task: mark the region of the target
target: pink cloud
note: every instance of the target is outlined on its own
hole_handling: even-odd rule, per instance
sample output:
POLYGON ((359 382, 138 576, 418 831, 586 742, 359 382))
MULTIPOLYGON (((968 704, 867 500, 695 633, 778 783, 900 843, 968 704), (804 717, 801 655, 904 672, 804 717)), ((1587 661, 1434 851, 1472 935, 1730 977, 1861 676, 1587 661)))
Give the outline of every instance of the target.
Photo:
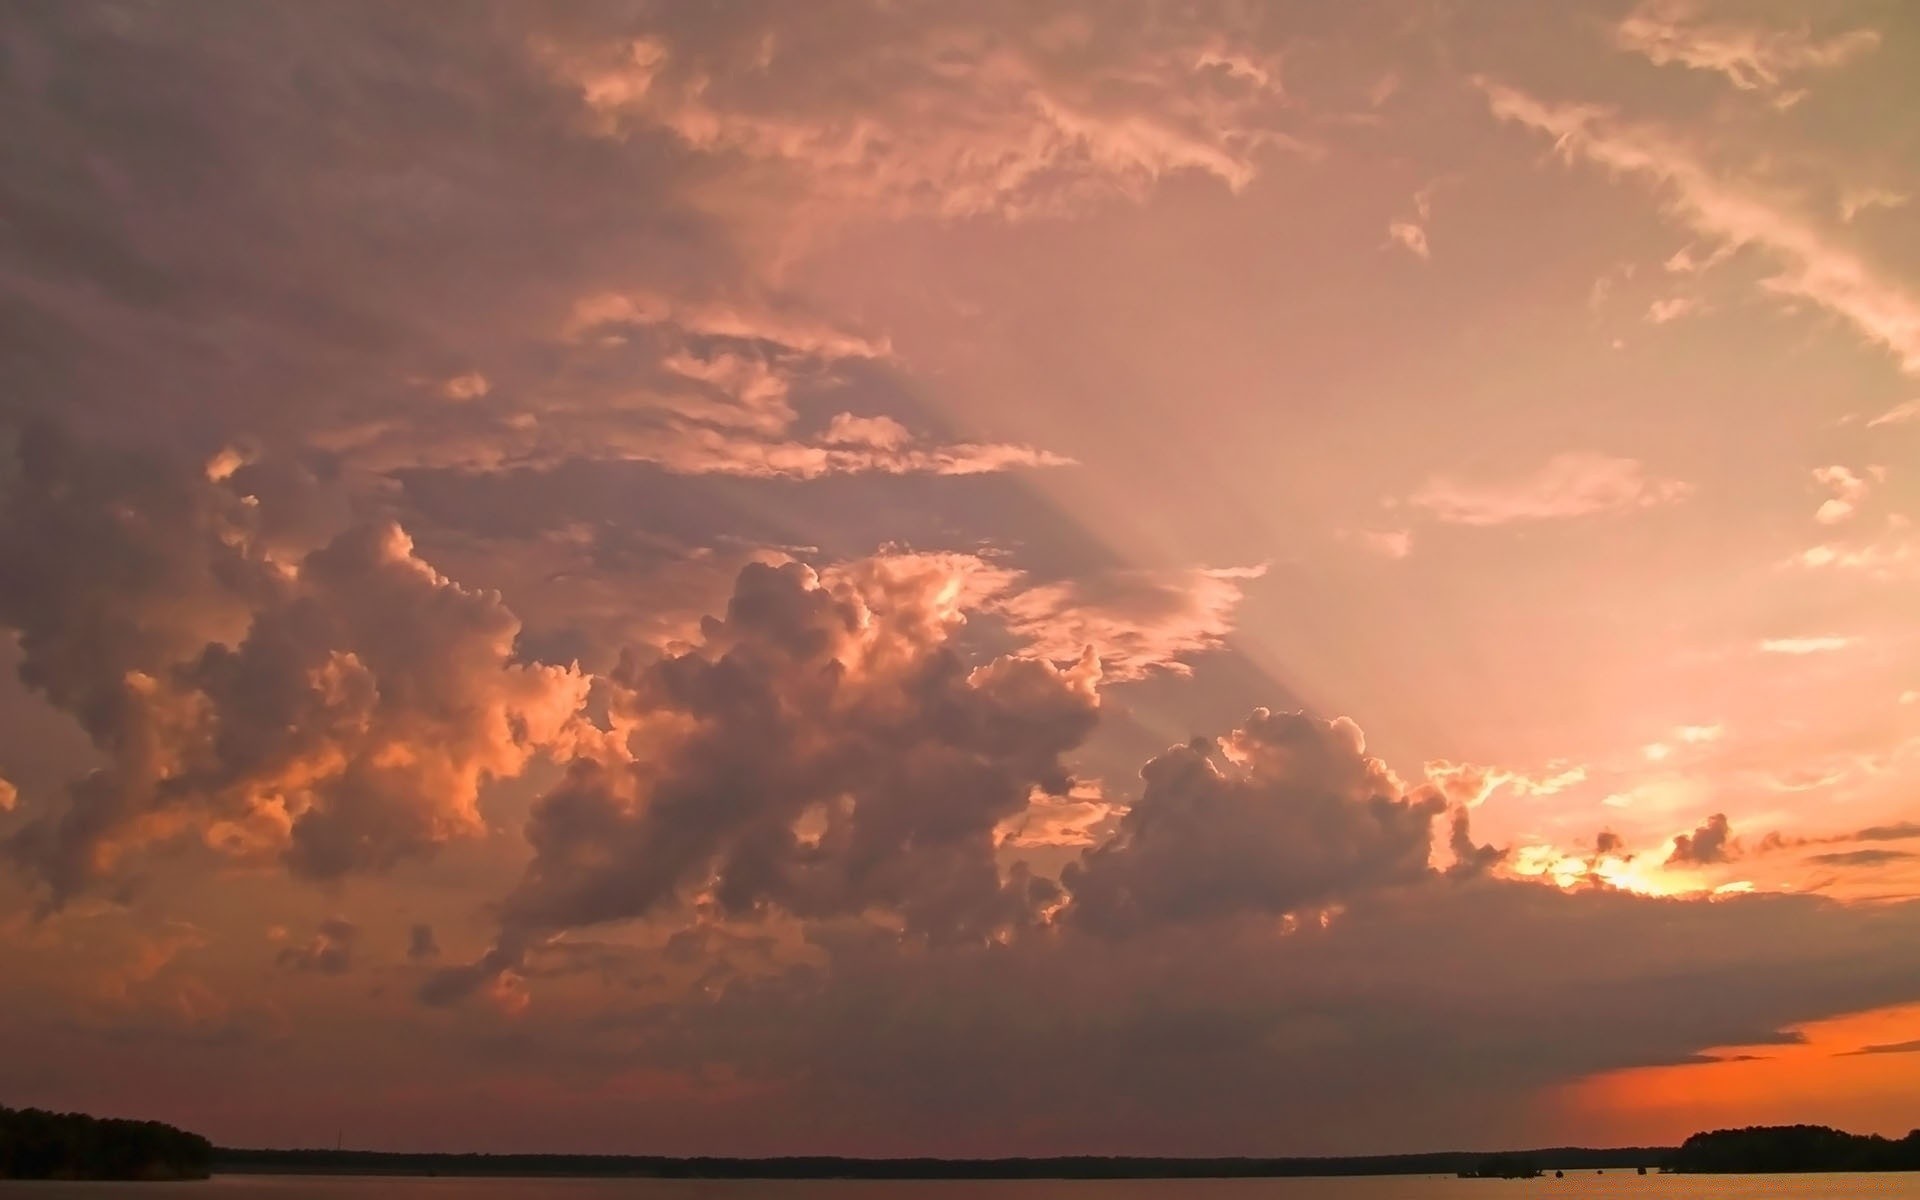
POLYGON ((1600 513, 1632 511, 1678 503, 1691 492, 1690 486, 1680 481, 1650 478, 1639 461, 1588 452, 1568 452, 1556 455, 1529 474, 1488 482, 1469 482, 1437 475, 1408 497, 1408 503, 1438 521, 1473 526, 1494 526, 1517 522, 1576 518, 1600 513))

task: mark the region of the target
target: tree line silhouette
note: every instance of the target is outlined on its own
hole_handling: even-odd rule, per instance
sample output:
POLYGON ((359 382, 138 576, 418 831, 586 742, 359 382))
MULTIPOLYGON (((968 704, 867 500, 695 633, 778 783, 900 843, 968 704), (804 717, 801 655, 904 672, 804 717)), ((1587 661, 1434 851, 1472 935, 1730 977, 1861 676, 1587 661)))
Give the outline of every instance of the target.
POLYGON ((0 1179, 172 1180, 206 1178, 212 1169, 213 1147, 206 1138, 158 1122, 94 1118, 83 1114, 0 1107, 0 1179))
POLYGON ((516 1154, 426 1154, 328 1149, 285 1150, 215 1149, 206 1138, 158 1122, 103 1119, 80 1114, 0 1107, 0 1179, 160 1180, 205 1178, 211 1173, 599 1176, 764 1179, 1016 1179, 1191 1178, 1441 1174, 1522 1178, 1548 1171, 1652 1169, 1684 1173, 1870 1172, 1920 1170, 1920 1129, 1899 1140, 1805 1125, 1720 1130, 1695 1134, 1678 1148, 1558 1148, 1489 1156, 1469 1151, 1373 1156, 1265 1158, 1079 1157, 986 1159, 867 1159, 824 1156, 753 1158, 516 1154))

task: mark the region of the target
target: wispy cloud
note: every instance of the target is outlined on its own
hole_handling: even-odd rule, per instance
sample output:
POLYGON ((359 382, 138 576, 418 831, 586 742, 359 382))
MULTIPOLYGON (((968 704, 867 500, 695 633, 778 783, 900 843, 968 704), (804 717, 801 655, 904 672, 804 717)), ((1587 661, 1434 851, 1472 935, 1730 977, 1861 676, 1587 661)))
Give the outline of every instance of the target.
POLYGON ((1798 656, 1835 652, 1853 646, 1859 639, 1850 636, 1832 635, 1820 635, 1763 639, 1757 646, 1762 653, 1798 656))
POLYGON ((1902 403, 1891 408, 1866 422, 1867 427, 1872 428, 1906 423, 1920 420, 1920 398, 1902 403))
POLYGON ((1702 5, 1682 0, 1647 0, 1623 18, 1613 33, 1618 47, 1642 55, 1657 65, 1681 65, 1691 69, 1721 73, 1739 90, 1775 90, 1791 77, 1809 71, 1836 67, 1874 50, 1882 40, 1877 32, 1864 29, 1849 30, 1829 37, 1817 37, 1806 27, 1775 29, 1734 21, 1702 20, 1702 5))
POLYGON ((1608 108, 1590 105, 1554 105, 1497 82, 1480 79, 1494 115, 1551 136, 1558 151, 1568 159, 1590 162, 1615 174, 1639 177, 1663 191, 1667 213, 1697 233, 1732 248, 1752 247, 1772 257, 1782 269, 1761 283, 1768 293, 1813 304, 1851 324, 1861 336, 1894 354, 1905 372, 1920 375, 1920 300, 1899 284, 1884 278, 1860 256, 1785 204, 1714 174, 1694 152, 1657 128, 1622 121, 1608 108))
POLYGON ((1837 1056, 1852 1056, 1911 1053, 1920 1052, 1920 1039, 1903 1042, 1871 1045, 1843 1053, 1837 1056))
POLYGON ((1390 529, 1384 530, 1357 529, 1343 531, 1339 537, 1381 557, 1397 560, 1407 558, 1413 550, 1413 536, 1411 531, 1406 529, 1390 529))
POLYGON ((1654 325, 1666 324, 1705 310, 1704 304, 1696 297, 1683 297, 1662 298, 1651 303, 1645 318, 1654 325))
POLYGON ((1116 571, 1082 580, 1044 584, 1009 591, 990 606, 1027 645, 1028 652, 1053 661, 1073 661, 1091 646, 1107 679, 1136 680, 1154 672, 1190 675, 1189 658, 1221 648, 1230 632, 1247 583, 1265 574, 1265 566, 1116 571))
POLYGON ((553 77, 576 93, 589 129, 605 137, 664 132, 695 153, 763 165, 815 198, 895 215, 1022 218, 1060 214, 1099 196, 1141 197, 1163 177, 1185 173, 1211 177, 1238 192, 1256 177, 1260 152, 1274 146, 1311 154, 1315 148, 1278 128, 1287 103, 1279 55, 1202 28, 1156 30, 1160 38, 1123 37, 1118 59, 1089 72, 1094 26, 1087 20, 1007 21, 991 39, 917 26, 909 15, 873 11, 825 57, 779 54, 773 48, 800 37, 790 23, 808 20, 775 5, 759 33, 717 46, 660 32, 639 38, 541 40, 536 52, 553 77))
POLYGON ((1466 481, 1438 474, 1408 498, 1408 503, 1442 522, 1474 526, 1494 526, 1508 523, 1573 518, 1601 513, 1639 510, 1679 502, 1692 491, 1683 481, 1651 478, 1638 460, 1589 452, 1568 452, 1555 455, 1537 469, 1517 477, 1488 481, 1466 481))

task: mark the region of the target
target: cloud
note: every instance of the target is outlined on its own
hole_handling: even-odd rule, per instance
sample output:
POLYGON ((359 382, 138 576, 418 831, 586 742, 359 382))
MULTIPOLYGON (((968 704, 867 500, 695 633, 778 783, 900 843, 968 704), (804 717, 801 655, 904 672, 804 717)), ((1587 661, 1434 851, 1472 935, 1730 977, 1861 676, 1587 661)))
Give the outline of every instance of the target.
POLYGON ((1569 160, 1586 160, 1615 174, 1639 177, 1661 190, 1668 213, 1701 236, 1717 240, 1723 248, 1753 247, 1774 259, 1782 269, 1761 284, 1771 294, 1812 304, 1851 324, 1860 336, 1892 353, 1907 374, 1920 374, 1920 302, 1902 286, 1879 276, 1868 261, 1783 204, 1716 175, 1692 151, 1654 128, 1622 122, 1610 110, 1590 105, 1551 105, 1508 86, 1480 79, 1494 115, 1551 136, 1558 152, 1569 160))
POLYGON ((996 831, 996 844, 1021 850, 1049 847, 1087 847, 1103 842, 1110 835, 1113 825, 1126 810, 1126 805, 1107 799, 1095 781, 1078 781, 1066 796, 1051 796, 1043 792, 1033 793, 1025 809, 1003 821, 996 831))
POLYGON ((1910 852, 1880 849, 1859 849, 1861 850, 1824 853, 1810 856, 1809 862, 1830 866, 1855 867, 1876 867, 1912 859, 1916 856, 1910 852))
MULTIPOLYGON (((1681 1060, 1715 1046, 1779 1043, 1784 1027, 1825 1014, 1858 1011, 1920 994, 1920 969, 1879 949, 1912 938, 1920 912, 1913 904, 1852 908, 1808 896, 1728 896, 1708 903, 1432 873, 1422 883, 1360 896, 1329 921, 1279 921, 1255 911, 1106 934, 1062 924, 996 944, 904 953, 891 930, 846 930, 818 936, 804 962, 732 979, 698 1004, 635 1005, 625 1028, 656 1071, 723 1073, 736 1086, 720 1097, 676 1088, 676 1112, 692 1106, 702 1127, 726 1115, 780 1132, 752 1146, 774 1154, 827 1144, 873 1154, 901 1144, 937 1154, 984 1146, 1007 1152, 1248 1154, 1367 1149, 1368 1113, 1426 1144, 1456 1145, 1539 1104, 1544 1090, 1603 1070, 1681 1060)), ((567 1010, 541 1015, 564 995, 564 979, 544 979, 523 1031, 550 1057, 569 1047, 584 1059, 603 1041, 567 1010)))
POLYGON ((440 394, 446 399, 457 402, 472 400, 485 396, 491 388, 489 382, 483 374, 476 371, 449 377, 439 385, 440 394))
POLYGON ((1223 649, 1247 582, 1264 575, 1264 566, 1249 567, 1111 571, 1076 580, 1028 586, 1011 590, 990 607, 1033 655, 1058 662, 1071 662, 1090 647, 1099 658, 1104 676, 1115 681, 1137 680, 1157 671, 1190 675, 1189 657, 1223 649))
POLYGON ((18 787, 5 777, 0 777, 0 814, 12 812, 16 808, 18 801, 18 787))
POLYGON ((1853 835, 1856 840, 1867 841, 1881 841, 1904 840, 1920 838, 1920 823, 1910 822, 1902 822, 1893 824, 1869 827, 1861 830, 1853 835))
POLYGON ((463 589, 419 558, 406 534, 390 521, 363 521, 298 559, 277 553, 271 507, 239 491, 262 477, 253 465, 215 482, 156 458, 80 452, 46 431, 28 430, 0 520, 0 548, 27 572, 0 586, 0 620, 21 631, 22 679, 79 721, 106 760, 56 804, 43 807, 5 843, 7 852, 42 875, 56 904, 109 872, 127 852, 146 846, 187 841, 242 858, 278 857, 303 874, 324 878, 387 866, 453 838, 484 833, 476 802, 484 781, 516 775, 535 753, 571 735, 589 683, 577 670, 516 662, 517 620, 497 596, 463 589))
POLYGON ((666 326, 682 331, 686 337, 775 347, 794 354, 823 359, 878 359, 892 354, 888 341, 848 331, 809 315, 753 298, 721 299, 678 297, 655 291, 629 290, 592 293, 575 300, 560 335, 573 341, 609 337, 624 329, 666 326))
POLYGON ((1429 183, 1416 191, 1413 197, 1413 213, 1411 217, 1403 217, 1390 221, 1387 230, 1390 244, 1397 244, 1422 260, 1430 259, 1430 248, 1427 230, 1432 216, 1432 201, 1435 193, 1447 180, 1443 178, 1429 183))
POLYGON ((683 150, 761 175, 769 186, 825 208, 853 206, 888 216, 993 217, 1012 220, 1055 215, 1107 198, 1140 199, 1159 179, 1180 173, 1211 177, 1236 192, 1253 181, 1263 150, 1307 148, 1278 126, 1287 106, 1278 58, 1170 12, 1151 22, 1153 37, 1115 33, 1087 14, 1064 11, 1040 20, 1020 6, 978 12, 972 20, 925 21, 910 11, 830 6, 805 16, 770 7, 721 31, 671 19, 612 35, 544 38, 536 44, 543 65, 577 98, 589 129, 611 138, 668 137, 683 150))
POLYGON ((1878 48, 1880 34, 1862 28, 1823 38, 1815 36, 1805 25, 1791 29, 1772 29, 1730 21, 1713 21, 1700 18, 1704 5, 1686 0, 1646 0, 1629 12, 1613 30, 1618 47, 1642 55, 1657 65, 1679 64, 1692 69, 1717 72, 1742 91, 1774 90, 1794 76, 1810 71, 1838 67, 1878 48))
POLYGON ((1445 808, 1438 796, 1410 797, 1381 761, 1366 755, 1359 728, 1345 719, 1327 722, 1301 714, 1275 714, 1261 708, 1217 744, 1203 740, 1169 750, 1142 767, 1143 793, 1122 818, 1113 838, 1068 867, 1061 880, 1073 895, 1067 918, 1103 933, 1120 934, 1166 922, 1183 923, 1240 913, 1295 915, 1373 890, 1420 881, 1428 870, 1432 819, 1445 808))
POLYGON ((439 957, 440 949, 434 930, 431 925, 421 923, 412 925, 409 931, 407 954, 408 959, 414 961, 427 961, 439 957))
POLYGON ((1728 862, 1739 855, 1739 842, 1731 836, 1730 823, 1724 814, 1713 814, 1690 834, 1682 834, 1675 837, 1672 851, 1667 860, 1668 865, 1690 865, 1701 866, 1728 862))
POLYGON ((1865 425, 1869 428, 1908 423, 1920 419, 1920 398, 1899 404, 1868 420, 1865 425))
POLYGON ((1542 772, 1532 774, 1514 769, 1439 759, 1426 762, 1422 768, 1427 781, 1447 797, 1450 804, 1467 808, 1477 807, 1503 788, 1523 797, 1553 795, 1586 781, 1589 772, 1585 766, 1555 763, 1542 772))
POLYGON ((1909 193, 1896 192, 1886 188, 1868 186, 1848 189, 1841 194, 1838 203, 1841 220, 1850 222, 1862 213, 1875 208, 1891 209, 1903 207, 1913 199, 1909 193))
POLYGON ((1705 307, 1704 303, 1696 297, 1672 297, 1654 301, 1648 308, 1646 318, 1651 324, 1662 325, 1704 311, 1705 307))
POLYGON ((1426 232, 1422 226, 1409 221, 1396 220, 1389 222, 1387 229, 1388 235, 1393 243, 1401 246, 1415 256, 1423 260, 1431 258, 1426 232))
POLYGON ((1818 635, 1762 639, 1758 644, 1758 649, 1763 653, 1793 656, 1802 656, 1836 652, 1853 646, 1859 639, 1851 636, 1835 635, 1818 635))
POLYGON ((1467 482, 1435 475, 1406 501, 1438 521, 1473 526, 1494 526, 1516 522, 1575 518, 1599 513, 1632 511, 1675 503, 1685 498, 1692 489, 1685 483, 1648 477, 1639 461, 1588 452, 1567 452, 1556 455, 1529 474, 1494 482, 1467 482))
POLYGON ((1412 553, 1414 541, 1412 532, 1406 529, 1384 530, 1362 530, 1344 531, 1340 536, 1379 556, 1395 560, 1404 559, 1412 553))
POLYGON ((846 366, 886 359, 888 345, 789 309, 751 300, 679 299, 651 292, 603 292, 578 298, 558 333, 563 374, 538 392, 482 389, 455 406, 377 415, 313 433, 308 440, 373 474, 430 469, 483 473, 552 469, 577 460, 652 463, 679 474, 804 479, 855 473, 963 475, 1072 464, 1065 456, 1028 446, 996 443, 946 443, 914 432, 895 417, 841 412, 818 428, 799 411, 795 393, 830 388, 846 366), (623 381, 610 389, 610 374, 623 381))
POLYGON ((1913 1053, 1920 1052, 1920 1040, 1895 1043, 1869 1045, 1855 1050, 1844 1052, 1839 1056, 1843 1057, 1848 1056, 1913 1053))
POLYGON ((891 911, 909 933, 937 940, 986 938, 1052 900, 1053 886, 1016 870, 1004 879, 995 858, 995 829, 1026 808, 1033 792, 1066 797, 1073 783, 1063 757, 1090 733, 1096 720, 1098 667, 1091 655, 1063 670, 1037 658, 1008 656, 970 669, 949 643, 964 618, 965 562, 912 556, 854 564, 826 581, 804 564, 746 565, 723 617, 706 620, 699 643, 681 653, 615 671, 615 726, 625 737, 617 752, 576 758, 561 782, 538 801, 526 828, 534 859, 505 905, 506 926, 492 962, 447 973, 429 988, 435 998, 452 998, 496 975, 542 933, 699 906, 736 918, 776 910, 811 919, 891 911))
POLYGON ((1839 524, 1853 517, 1871 489, 1868 481, 1842 465, 1833 465, 1814 469, 1812 478, 1832 492, 1831 498, 1824 502, 1817 511, 1815 519, 1822 524, 1839 524))
POLYGON ((283 947, 276 958, 277 964, 291 969, 336 975, 347 973, 352 967, 354 946, 358 933, 357 926, 343 918, 333 917, 320 923, 313 937, 303 945, 283 947))

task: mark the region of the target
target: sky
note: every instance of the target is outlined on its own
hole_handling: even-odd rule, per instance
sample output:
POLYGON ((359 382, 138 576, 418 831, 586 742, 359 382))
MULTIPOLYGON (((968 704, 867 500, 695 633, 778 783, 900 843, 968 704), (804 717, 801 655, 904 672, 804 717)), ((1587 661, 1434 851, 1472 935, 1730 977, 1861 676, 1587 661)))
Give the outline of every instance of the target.
POLYGON ((1663 1144, 1716 1125, 1806 1121, 1901 1136, 1920 1119, 1920 20, 1903 1, 1522 0, 570 3, 16 0, 0 14, 0 1102, 168 1119, 232 1145, 693 1154, 1335 1154, 1562 1144, 1663 1144))

